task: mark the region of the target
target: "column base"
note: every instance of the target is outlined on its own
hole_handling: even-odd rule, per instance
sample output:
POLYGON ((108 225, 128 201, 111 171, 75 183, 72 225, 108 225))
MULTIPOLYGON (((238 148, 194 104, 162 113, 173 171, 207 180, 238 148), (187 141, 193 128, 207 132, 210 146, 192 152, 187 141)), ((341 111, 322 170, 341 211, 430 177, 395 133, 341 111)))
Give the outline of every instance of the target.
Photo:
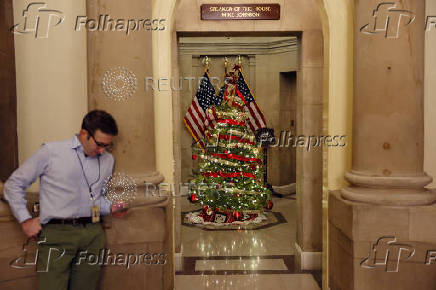
POLYGON ((164 176, 159 172, 158 171, 154 171, 152 172, 129 174, 129 176, 133 177, 138 187, 144 186, 146 184, 154 184, 156 185, 160 183, 164 180, 164 176))
POLYGON ((432 182, 432 177, 425 174, 414 176, 399 176, 395 177, 369 176, 355 171, 351 171, 345 174, 346 179, 354 186, 341 189, 342 197, 347 200, 372 204, 398 206, 412 206, 429 205, 436 202, 436 191, 429 191, 423 187, 432 182))
POLYGON ((174 256, 174 262, 175 272, 179 272, 183 271, 183 253, 179 252, 181 253, 175 253, 174 256))
POLYGON ((321 270, 322 266, 322 252, 304 252, 301 248, 297 243, 295 243, 295 247, 296 251, 295 255, 297 267, 301 270, 321 270))
POLYGON ((345 199, 350 201, 367 203, 370 204, 382 205, 399 206, 421 206, 430 205, 436 202, 436 192, 424 189, 420 190, 396 189, 379 189, 355 187, 349 187, 341 190, 341 196, 345 199))
POLYGON ((436 217, 436 205, 424 206, 412 206, 396 207, 355 202, 344 199, 340 191, 330 192, 329 201, 329 285, 331 290, 348 289, 365 290, 382 289, 386 290, 393 289, 436 289, 436 281, 433 277, 436 273, 436 265, 432 258, 436 253, 436 228, 432 225, 436 217))

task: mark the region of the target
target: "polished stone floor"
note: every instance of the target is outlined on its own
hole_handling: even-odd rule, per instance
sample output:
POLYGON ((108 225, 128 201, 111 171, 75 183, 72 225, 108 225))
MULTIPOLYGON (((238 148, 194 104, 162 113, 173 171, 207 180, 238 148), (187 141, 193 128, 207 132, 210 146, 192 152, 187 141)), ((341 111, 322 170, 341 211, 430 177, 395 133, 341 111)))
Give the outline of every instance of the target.
MULTIPOLYGON (((176 273, 176 290, 207 289, 312 289, 319 289, 321 272, 302 272, 295 268, 294 247, 296 236, 296 206, 295 195, 281 198, 274 198, 274 212, 280 212, 284 218, 282 222, 269 227, 255 230, 207 230, 190 226, 182 225, 181 232, 183 260, 182 270, 176 273)), ((186 199, 182 203, 182 211, 185 212, 199 209, 199 205, 192 205, 186 199)))
POLYGON ((316 290, 320 289, 316 282, 310 274, 251 274, 247 275, 202 275, 198 276, 176 275, 176 290, 190 290, 195 289, 199 290, 206 289, 220 289, 225 290, 229 289, 272 290, 286 290, 291 289, 300 290, 316 290))

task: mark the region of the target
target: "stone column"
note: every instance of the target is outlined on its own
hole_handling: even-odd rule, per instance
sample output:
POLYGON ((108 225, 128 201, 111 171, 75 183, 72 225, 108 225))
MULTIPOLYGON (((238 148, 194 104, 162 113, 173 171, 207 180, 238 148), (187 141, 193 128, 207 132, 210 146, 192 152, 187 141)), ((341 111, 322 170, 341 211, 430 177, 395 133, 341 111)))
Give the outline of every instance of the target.
MULTIPOLYGON (((297 186, 297 241, 295 245, 296 251, 296 259, 297 263, 301 269, 308 270, 321 269, 322 253, 322 148, 318 147, 309 149, 297 146, 297 168, 296 172, 297 186)), ((296 123, 297 131, 296 135, 313 136, 322 136, 323 90, 323 36, 321 30, 303 31, 300 49, 301 48, 300 69, 297 73, 297 119, 296 123)))
POLYGON ((436 283, 433 278, 435 265, 426 265, 428 250, 435 249, 436 233, 432 221, 436 216, 436 194, 423 188, 433 179, 423 172, 423 100, 425 0, 407 0, 386 5, 375 0, 355 1, 354 62, 354 109, 352 170, 345 175, 351 186, 342 190, 331 193, 329 199, 329 289, 435 289, 436 283))
POLYGON ((355 54, 354 94, 353 157, 352 170, 345 175, 352 186, 343 190, 342 196, 349 200, 360 201, 378 204, 403 205, 425 205, 436 201, 436 195, 428 192, 423 188, 433 180, 423 170, 423 140, 424 46, 425 1, 404 1, 403 7, 397 7, 393 4, 383 4, 376 10, 378 30, 389 19, 388 32, 373 33, 375 19, 372 15, 372 10, 377 9, 378 1, 356 1, 355 54), (408 16, 399 17, 400 12, 390 12, 389 9, 403 9, 411 12, 402 12, 416 18, 407 26, 408 16), (367 27, 361 27, 368 23, 367 27))
MULTIPOLYGON (((172 203, 171 196, 152 196, 143 183, 159 184, 164 178, 157 168, 155 140, 156 132, 153 93, 157 90, 156 71, 159 67, 153 62, 152 27, 158 25, 152 19, 161 17, 153 14, 151 0, 133 0, 126 3, 115 0, 87 1, 88 37, 88 88, 90 109, 104 109, 113 115, 119 125, 119 134, 116 138, 114 151, 115 163, 115 172, 121 172, 134 177, 137 187, 137 195, 133 208, 129 209, 129 214, 123 219, 104 220, 107 239, 106 247, 116 253, 144 253, 163 254, 166 258, 166 265, 159 267, 144 267, 140 265, 127 271, 123 271, 116 267, 105 267, 101 281, 101 289, 118 289, 122 288, 137 289, 172 289, 174 271, 172 267, 173 254, 172 203), (115 91, 133 88, 131 95, 127 95, 123 98, 114 98, 104 90, 103 78, 112 72, 114 77, 108 81, 114 87, 115 91), (125 22, 129 21, 131 30, 129 34, 118 25, 118 29, 113 29, 114 22, 125 22), (136 89, 131 87, 132 83, 119 77, 132 77, 136 77, 136 89), (145 80, 153 80, 151 86, 145 85, 145 80), (104 24, 103 16, 112 24, 104 24), (97 27, 95 22, 100 23, 97 27)), ((168 118, 170 111, 161 112, 161 118, 168 118)), ((166 182, 171 182, 167 177, 166 182)))
MULTIPOLYGON (((131 31, 127 36, 125 31, 110 30, 113 25, 105 24, 118 19, 129 19, 136 20, 151 17, 151 1, 135 1, 127 5, 111 0, 87 4, 88 36, 88 77, 89 109, 103 109, 112 114, 117 121, 119 128, 119 134, 116 138, 115 143, 114 156, 116 161, 115 172, 122 172, 134 177, 140 186, 145 182, 160 183, 163 178, 156 170, 155 155, 153 111, 153 88, 144 85, 144 80, 153 76, 151 30, 140 24, 136 31, 131 31), (130 88, 129 84, 123 80, 116 80, 120 76, 128 76, 130 71, 136 78, 136 88, 130 96, 120 99, 112 98, 106 94, 103 88, 102 81, 106 74, 111 73, 113 69, 116 77, 109 80, 115 88, 119 88, 123 85, 130 88), (122 73, 116 69, 120 67, 123 69, 122 73), (103 15, 107 15, 106 20, 102 20, 103 15)), ((80 28, 85 29, 83 23, 80 28)))
MULTIPOLYGON (((82 119, 87 110, 86 39, 86 31, 74 31, 74 23, 76 16, 86 14, 86 1, 82 0, 72 2, 67 0, 56 1, 50 0, 43 3, 34 3, 28 8, 29 3, 22 1, 14 1, 14 23, 19 25, 17 30, 24 30, 24 21, 27 21, 27 30, 37 27, 35 32, 20 34, 15 34, 15 51, 17 95, 17 115, 18 149, 19 163, 21 164, 37 151, 43 142, 58 141, 72 138, 73 134, 79 132, 82 119), (36 19, 40 17, 38 26, 32 24, 32 19, 36 19), (45 10, 53 11, 48 19, 45 10), (27 8, 26 18, 23 17, 23 12, 27 8), (48 24, 43 21, 52 18, 48 24), (53 25, 62 19, 61 23, 53 25)), ((38 190, 34 186, 33 191, 38 190)))

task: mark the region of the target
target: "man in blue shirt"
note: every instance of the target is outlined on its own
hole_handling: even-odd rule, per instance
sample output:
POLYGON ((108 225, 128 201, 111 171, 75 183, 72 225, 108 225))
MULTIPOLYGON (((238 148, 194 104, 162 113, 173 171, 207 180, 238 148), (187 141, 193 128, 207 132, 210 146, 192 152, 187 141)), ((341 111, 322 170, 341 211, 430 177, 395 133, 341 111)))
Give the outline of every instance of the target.
POLYGON ((37 268, 39 290, 63 290, 96 289, 100 272, 100 265, 92 263, 75 263, 80 252, 86 251, 90 254, 97 255, 104 246, 105 242, 105 237, 100 221, 100 215, 106 215, 118 211, 120 205, 114 205, 102 195, 105 181, 112 174, 114 163, 114 157, 105 150, 112 148, 112 140, 118 133, 117 124, 111 115, 103 111, 95 110, 90 112, 83 118, 81 131, 70 140, 43 144, 39 150, 13 173, 6 182, 4 188, 4 195, 9 204, 14 215, 22 227, 23 232, 30 238, 39 238, 37 268), (40 177, 39 199, 40 203, 40 213, 39 217, 32 218, 26 207, 25 190, 40 177))

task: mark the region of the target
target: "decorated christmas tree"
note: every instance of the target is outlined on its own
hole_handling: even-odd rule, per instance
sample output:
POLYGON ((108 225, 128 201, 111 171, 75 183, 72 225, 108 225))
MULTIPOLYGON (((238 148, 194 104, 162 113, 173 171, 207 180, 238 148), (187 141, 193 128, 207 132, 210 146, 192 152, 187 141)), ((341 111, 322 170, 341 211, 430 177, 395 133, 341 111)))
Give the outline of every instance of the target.
POLYGON ((221 91, 222 99, 220 104, 209 107, 206 112, 204 139, 196 143, 200 146, 194 150, 193 159, 199 158, 199 171, 191 183, 190 190, 190 198, 192 202, 198 202, 204 206, 200 215, 204 221, 224 223, 254 219, 263 209, 272 209, 271 193, 265 186, 263 180, 263 158, 262 149, 256 141, 255 134, 250 127, 249 122, 250 115, 248 107, 249 103, 240 88, 242 74, 234 74, 231 81, 225 85, 221 91))

